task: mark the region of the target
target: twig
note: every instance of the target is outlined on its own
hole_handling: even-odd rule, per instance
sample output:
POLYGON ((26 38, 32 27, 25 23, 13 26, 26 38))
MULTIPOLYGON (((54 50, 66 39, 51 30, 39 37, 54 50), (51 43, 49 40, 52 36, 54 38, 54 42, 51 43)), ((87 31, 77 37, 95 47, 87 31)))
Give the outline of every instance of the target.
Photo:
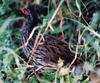
POLYGON ((100 39, 100 34, 99 34, 93 30, 91 26, 87 25, 89 26, 87 26, 82 23, 81 23, 78 21, 74 19, 68 18, 67 17, 63 19, 68 19, 72 21, 76 22, 82 25, 82 27, 83 27, 94 34, 96 36, 100 39))
POLYGON ((49 22, 48 21, 47 29, 46 27, 45 32, 47 31, 49 26, 55 17, 61 6, 64 1, 65 0, 61 0, 57 8, 51 18, 49 22))
POLYGON ((81 37, 80 39, 80 34, 79 32, 78 39, 78 40, 76 48, 75 56, 73 60, 69 66, 69 69, 71 67, 76 60, 78 55, 78 47, 79 49, 78 44, 79 44, 81 40, 80 41, 81 37))

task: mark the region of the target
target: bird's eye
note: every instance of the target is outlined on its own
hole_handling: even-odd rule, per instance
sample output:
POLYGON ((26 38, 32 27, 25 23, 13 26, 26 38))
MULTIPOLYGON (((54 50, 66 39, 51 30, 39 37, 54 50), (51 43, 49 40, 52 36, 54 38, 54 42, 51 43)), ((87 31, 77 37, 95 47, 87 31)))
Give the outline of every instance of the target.
POLYGON ((21 7, 20 10, 25 16, 29 16, 29 11, 25 8, 21 7))

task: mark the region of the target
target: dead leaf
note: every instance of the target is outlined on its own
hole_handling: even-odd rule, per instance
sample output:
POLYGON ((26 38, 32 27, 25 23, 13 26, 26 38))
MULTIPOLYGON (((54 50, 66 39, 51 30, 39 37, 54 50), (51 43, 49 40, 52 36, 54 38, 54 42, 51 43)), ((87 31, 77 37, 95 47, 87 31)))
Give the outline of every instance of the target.
POLYGON ((61 68, 61 71, 60 69, 59 73, 61 76, 68 75, 70 73, 70 69, 68 68, 61 68))

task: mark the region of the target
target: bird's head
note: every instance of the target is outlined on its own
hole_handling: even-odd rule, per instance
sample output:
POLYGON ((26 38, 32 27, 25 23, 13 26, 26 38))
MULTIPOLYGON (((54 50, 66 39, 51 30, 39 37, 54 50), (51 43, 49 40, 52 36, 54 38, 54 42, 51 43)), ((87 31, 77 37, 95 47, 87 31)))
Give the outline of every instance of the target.
POLYGON ((35 6, 30 5, 26 8, 20 8, 20 9, 24 16, 25 17, 24 22, 22 29, 22 33, 25 34, 29 35, 34 27, 38 25, 39 21, 37 12, 35 6))
POLYGON ((28 7, 27 8, 21 7, 20 9, 22 13, 25 17, 27 19, 31 21, 39 19, 38 18, 38 13, 35 5, 28 5, 28 7))

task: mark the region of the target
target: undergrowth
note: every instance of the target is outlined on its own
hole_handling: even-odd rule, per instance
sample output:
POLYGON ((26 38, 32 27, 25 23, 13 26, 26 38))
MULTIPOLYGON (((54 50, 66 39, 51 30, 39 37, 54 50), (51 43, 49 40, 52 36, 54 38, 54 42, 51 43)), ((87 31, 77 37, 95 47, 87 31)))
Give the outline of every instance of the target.
MULTIPOLYGON (((48 14, 45 16, 40 17, 40 19, 43 19, 42 25, 36 26, 41 28, 40 30, 41 34, 51 31, 52 35, 61 36, 59 37, 64 38, 69 45, 69 49, 74 53, 75 53, 75 58, 77 58, 77 54, 79 54, 83 59, 85 63, 88 63, 93 66, 94 69, 99 66, 100 66, 100 20, 100 1, 98 0, 52 0, 48 0, 48 5, 46 5, 50 10, 48 10, 48 14), (73 46, 75 46, 74 50, 73 46)), ((67 68, 63 68, 60 62, 58 65, 58 67, 57 71, 53 72, 50 70, 46 70, 43 75, 43 76, 40 77, 32 74, 34 73, 26 69, 32 67, 24 60, 22 56, 23 54, 21 50, 17 50, 20 48, 21 44, 20 45, 21 36, 20 32, 23 22, 24 18, 20 10, 20 6, 26 7, 28 2, 28 0, 0 0, 0 83, 39 83, 37 82, 44 83, 89 83, 89 82, 91 78, 92 77, 90 72, 84 73, 80 75, 75 75, 67 68), (24 76, 27 72, 28 76, 24 76)), ((45 1, 43 3, 41 2, 37 5, 43 5, 45 6, 45 1)), ((86 68, 88 68, 87 65, 86 68)))

